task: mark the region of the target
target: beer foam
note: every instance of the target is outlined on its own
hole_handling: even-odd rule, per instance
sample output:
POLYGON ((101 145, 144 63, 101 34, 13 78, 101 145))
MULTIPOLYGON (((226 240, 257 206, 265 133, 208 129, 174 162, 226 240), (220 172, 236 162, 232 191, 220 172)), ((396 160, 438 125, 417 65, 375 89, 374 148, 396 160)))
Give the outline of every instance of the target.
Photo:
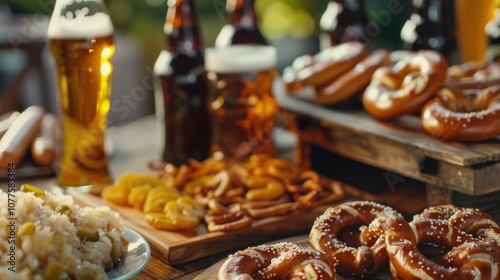
POLYGON ((212 71, 218 73, 237 73, 271 69, 277 66, 277 53, 275 48, 271 46, 251 45, 235 45, 221 48, 206 48, 205 65, 206 71, 212 71))
POLYGON ((55 39, 67 39, 90 38, 102 37, 112 35, 114 30, 112 23, 108 15, 104 13, 99 13, 89 16, 82 16, 76 11, 77 16, 73 17, 71 12, 66 15, 54 15, 51 19, 48 29, 48 37, 55 39))

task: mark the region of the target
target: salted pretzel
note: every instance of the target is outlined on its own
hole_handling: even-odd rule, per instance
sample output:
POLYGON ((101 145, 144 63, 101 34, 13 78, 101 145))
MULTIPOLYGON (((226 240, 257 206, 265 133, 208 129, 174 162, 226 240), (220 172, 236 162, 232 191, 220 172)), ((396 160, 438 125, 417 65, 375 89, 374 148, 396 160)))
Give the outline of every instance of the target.
POLYGON ((248 227, 252 224, 253 220, 246 211, 240 210, 241 211, 230 212, 222 214, 209 214, 205 215, 205 221, 207 225, 208 232, 225 232, 232 231, 248 227))
POLYGON ((452 65, 447 69, 447 81, 457 80, 462 79, 469 78, 473 78, 476 73, 485 69, 488 67, 488 63, 485 61, 471 61, 462 64, 452 65))
POLYGON ((500 86, 497 85, 486 88, 476 95, 471 95, 458 88, 445 88, 439 91, 438 96, 428 101, 425 105, 422 111, 422 122, 424 127, 427 132, 435 137, 459 141, 478 141, 492 138, 500 134, 500 86))
POLYGON ((296 92, 304 87, 311 86, 317 87, 325 84, 333 80, 354 67, 359 62, 368 55, 368 50, 366 46, 358 42, 347 42, 342 44, 330 47, 313 56, 308 55, 297 58, 293 63, 291 67, 286 69, 283 76, 285 87, 289 93, 296 92))
POLYGON ((385 231, 385 220, 392 216, 399 216, 401 215, 391 208, 377 203, 364 201, 353 201, 344 203, 340 205, 328 208, 324 213, 317 218, 312 227, 310 232, 309 239, 311 247, 324 252, 335 266, 336 273, 347 276, 364 276, 374 274, 387 261, 387 257, 383 235, 385 231), (353 227, 361 227, 360 246, 356 248, 350 247, 344 242, 338 239, 339 234, 344 230, 353 227))
POLYGON ((485 61, 471 61, 462 64, 450 66, 447 71, 447 82, 456 81, 461 81, 474 80, 479 82, 484 81, 500 78, 500 63, 489 63, 485 61))
POLYGON ((445 79, 448 65, 446 60, 438 51, 427 50, 420 51, 406 57, 394 65, 378 68, 373 75, 370 84, 365 91, 362 98, 363 105, 367 112, 377 118, 386 119, 416 112, 421 109, 424 104, 441 86, 445 79))
POLYGON ((313 207, 340 200, 345 197, 344 189, 340 183, 331 181, 325 178, 321 178, 317 172, 310 170, 299 173, 296 179, 286 184, 285 188, 292 196, 295 201, 307 207, 313 207))
POLYGON ((357 64, 351 69, 336 79, 318 88, 316 91, 314 102, 323 105, 331 105, 348 99, 368 86, 374 72, 379 68, 390 64, 390 54, 388 51, 380 49, 373 52, 357 64))
POLYGON ((450 268, 450 267, 459 268, 465 277, 459 279, 500 280, 500 275, 499 271, 500 267, 500 253, 497 248, 495 248, 486 243, 476 241, 472 242, 468 242, 453 248, 442 257, 433 258, 433 262, 442 266, 450 268))
POLYGON ((218 271, 218 280, 228 280, 239 279, 243 280, 262 279, 335 279, 335 275, 332 264, 329 260, 322 252, 295 244, 288 242, 283 242, 275 244, 254 246, 237 252, 229 256, 218 271))
POLYGON ((465 90, 480 90, 494 85, 498 85, 500 81, 500 63, 497 62, 489 63, 485 61, 472 61, 461 64, 449 66, 447 73, 447 77, 444 83, 443 87, 450 87, 459 88, 465 90))
POLYGON ((440 205, 436 206, 433 206, 426 209, 417 215, 414 216, 414 220, 421 219, 439 219, 448 221, 453 226, 469 234, 471 234, 476 238, 478 238, 491 245, 495 246, 500 249, 500 227, 492 217, 483 211, 477 209, 465 207, 459 207, 452 205, 440 205))
POLYGON ((284 202, 286 203, 277 204, 263 208, 250 208, 247 210, 252 218, 257 219, 261 219, 261 218, 281 216, 288 214, 298 209, 300 209, 300 204, 296 202, 284 202))
POLYGON ((342 184, 338 182, 330 181, 326 181, 325 183, 321 183, 323 186, 323 190, 328 190, 322 192, 314 198, 312 202, 309 206, 312 207, 323 205, 330 203, 336 202, 341 200, 345 197, 346 193, 342 184))
POLYGON ((478 70, 476 73, 475 72, 472 78, 479 81, 495 80, 497 81, 497 83, 500 78, 500 63, 496 63, 489 64, 485 69, 478 70))
POLYGON ((500 279, 499 271, 500 253, 497 248, 476 239, 472 236, 458 229, 445 220, 431 219, 418 219, 409 223, 404 218, 394 216, 387 219, 385 237, 387 253, 390 259, 391 271, 395 279, 500 279), (453 248, 445 257, 438 258, 436 262, 423 255, 418 249, 418 245, 424 243, 433 243, 453 248))

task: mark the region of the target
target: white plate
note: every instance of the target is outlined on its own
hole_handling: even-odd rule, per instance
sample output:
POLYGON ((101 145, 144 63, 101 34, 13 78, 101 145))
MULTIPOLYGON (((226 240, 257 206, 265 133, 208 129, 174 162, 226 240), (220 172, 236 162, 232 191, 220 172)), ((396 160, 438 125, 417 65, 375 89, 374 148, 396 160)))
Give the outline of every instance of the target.
POLYGON ((151 255, 151 250, 149 245, 147 241, 139 234, 133 230, 129 228, 125 227, 124 232, 124 236, 129 243, 126 255, 124 257, 117 268, 108 272, 108 276, 110 280, 122 280, 129 279, 141 271, 145 267, 149 260, 151 255))

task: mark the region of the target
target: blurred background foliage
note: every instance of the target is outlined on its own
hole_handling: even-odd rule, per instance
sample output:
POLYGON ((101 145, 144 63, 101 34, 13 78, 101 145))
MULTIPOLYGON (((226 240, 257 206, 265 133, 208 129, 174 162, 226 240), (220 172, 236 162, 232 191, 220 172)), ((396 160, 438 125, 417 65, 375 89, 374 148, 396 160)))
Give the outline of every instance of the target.
MULTIPOLYGON (((325 10, 329 0, 314 0, 310 1, 298 0, 256 0, 256 7, 261 30, 271 43, 281 51, 280 60, 282 65, 288 64, 292 58, 304 53, 312 53, 318 50, 317 39, 319 31, 319 21, 322 14, 325 10)), ((105 0, 115 27, 118 32, 123 32, 135 39, 144 51, 144 57, 147 65, 153 65, 156 58, 164 44, 163 29, 167 7, 167 0, 105 0)), ((225 0, 195 0, 203 36, 206 47, 213 46, 216 37, 221 28, 227 21, 227 17, 225 9, 225 0)), ((403 12, 393 17, 388 25, 373 39, 377 42, 375 46, 393 49, 400 48, 399 32, 410 11, 410 1, 399 1, 404 8, 403 12)), ((47 13, 47 5, 53 5, 54 0, 17 0, 11 2, 12 11, 16 13, 47 13)), ((371 20, 377 20, 377 12, 386 9, 389 0, 366 1, 366 11, 371 20)))
MULTIPOLYGON (((136 89, 145 89, 146 82, 152 79, 152 68, 165 43, 163 31, 167 9, 167 0, 105 0, 115 28, 115 37, 116 51, 114 57, 113 83, 109 119, 109 125, 127 122, 154 112, 154 95, 149 87, 145 96, 130 102, 136 89), (125 115, 121 109, 125 104, 128 109, 125 115)), ((313 54, 319 51, 319 22, 330 0, 255 0, 260 29, 270 44, 278 49, 278 62, 277 69, 281 70, 292 63, 295 58, 304 54, 313 54)), ((365 0, 365 11, 376 30, 370 33, 370 46, 376 48, 397 49, 401 48, 400 30, 410 13, 411 0, 365 0), (404 7, 396 14, 391 14, 389 18, 382 19, 380 14, 387 14, 389 3, 404 7)), ((228 19, 225 8, 226 0, 194 0, 197 7, 199 21, 205 47, 212 47, 219 32, 228 19)), ((50 71, 42 71, 47 76, 45 84, 36 82, 33 76, 40 76, 40 73, 32 73, 29 83, 25 83, 21 93, 24 108, 31 104, 41 103, 44 98, 48 100, 50 111, 57 112, 55 89, 55 80, 48 52, 46 49, 41 63, 50 71)), ((48 21, 54 6, 55 0, 0 0, 0 10, 6 6, 12 15, 32 15, 45 17, 48 21)), ((11 51, 0 58, 0 91, 24 64, 22 55, 11 51)), ((29 21, 24 24, 33 25, 38 23, 29 21)))

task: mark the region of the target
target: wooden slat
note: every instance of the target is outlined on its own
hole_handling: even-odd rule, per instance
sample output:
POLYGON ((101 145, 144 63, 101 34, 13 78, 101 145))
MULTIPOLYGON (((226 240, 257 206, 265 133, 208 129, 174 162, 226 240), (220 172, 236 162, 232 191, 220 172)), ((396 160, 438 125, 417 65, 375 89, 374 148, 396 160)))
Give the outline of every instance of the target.
POLYGON ((320 106, 299 98, 285 94, 280 88, 276 86, 275 94, 282 108, 302 116, 306 116, 317 121, 321 126, 335 130, 339 130, 343 133, 349 133, 351 137, 364 142, 367 151, 377 141, 384 141, 391 145, 404 147, 409 151, 417 151, 423 155, 445 162, 462 166, 470 166, 482 163, 500 161, 500 139, 495 139, 478 143, 469 143, 449 142, 434 138, 425 132, 418 116, 405 116, 389 121, 381 121, 373 118, 361 108, 332 108, 320 106))
POLYGON ((367 135, 342 127, 327 129, 314 122, 308 124, 304 130, 299 132, 299 137, 302 143, 312 143, 328 150, 349 158, 424 182, 440 187, 468 194, 482 194, 500 189, 500 162, 487 163, 470 167, 457 165, 444 161, 436 161, 426 155, 425 151, 421 149, 410 149, 404 145, 398 145, 391 140, 375 135, 367 135))

